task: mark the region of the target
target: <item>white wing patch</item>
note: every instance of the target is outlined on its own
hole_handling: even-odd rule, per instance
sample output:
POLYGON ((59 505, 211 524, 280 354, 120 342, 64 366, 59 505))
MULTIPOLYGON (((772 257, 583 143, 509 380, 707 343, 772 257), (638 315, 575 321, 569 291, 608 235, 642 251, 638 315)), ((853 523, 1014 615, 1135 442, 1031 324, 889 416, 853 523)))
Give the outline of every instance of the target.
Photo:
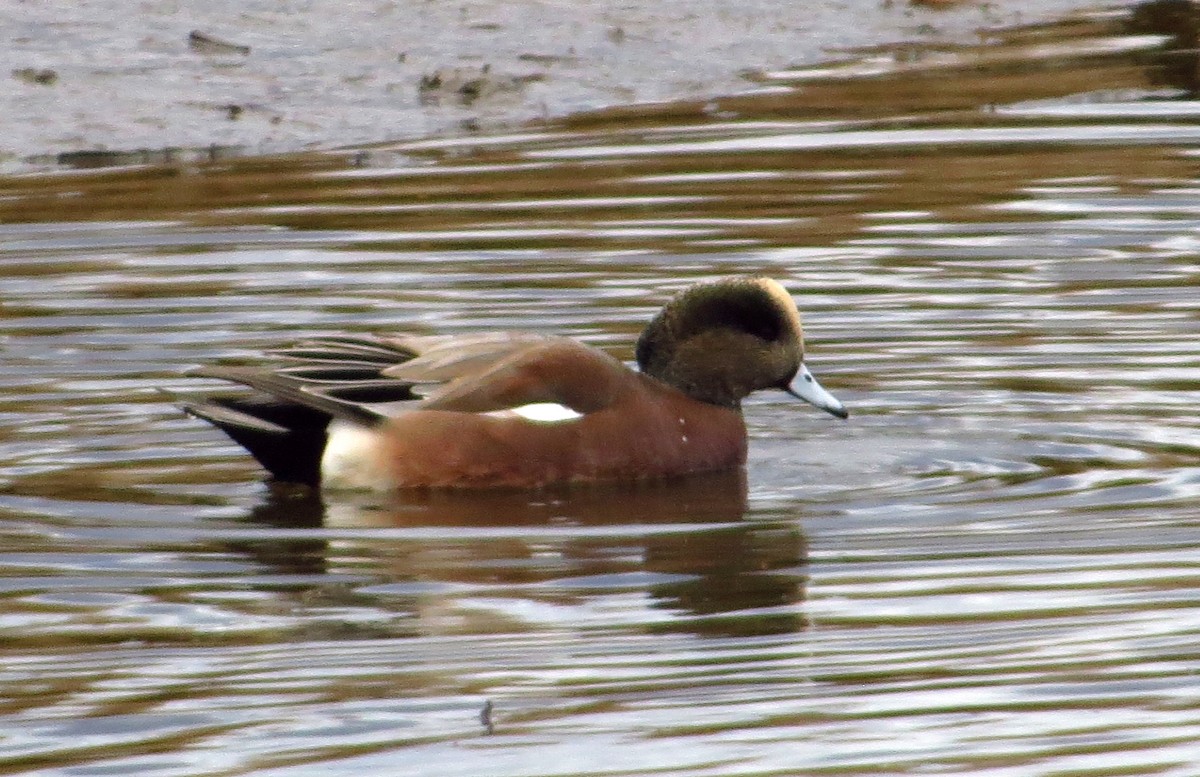
POLYGON ((561 423, 581 419, 584 415, 569 407, 556 403, 548 402, 536 403, 484 413, 484 415, 500 418, 510 417, 514 416, 541 423, 561 423))

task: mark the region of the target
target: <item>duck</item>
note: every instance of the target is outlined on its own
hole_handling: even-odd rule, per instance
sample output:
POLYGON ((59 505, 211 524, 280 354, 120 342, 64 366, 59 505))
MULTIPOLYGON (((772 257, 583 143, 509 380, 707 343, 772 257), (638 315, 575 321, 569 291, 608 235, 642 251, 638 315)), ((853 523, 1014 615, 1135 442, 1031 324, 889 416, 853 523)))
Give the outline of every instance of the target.
POLYGON ((267 366, 207 365, 187 374, 239 385, 237 393, 204 394, 181 403, 184 412, 211 423, 248 451, 274 480, 326 490, 398 491, 408 489, 538 489, 565 484, 642 482, 744 467, 749 442, 741 402, 754 391, 778 389, 844 420, 850 415, 843 404, 820 384, 806 366, 802 322, 794 300, 779 282, 762 275, 741 275, 694 283, 671 297, 647 325, 634 346, 636 370, 606 352, 565 336, 508 331, 458 335, 317 336, 267 352, 274 360, 267 366))

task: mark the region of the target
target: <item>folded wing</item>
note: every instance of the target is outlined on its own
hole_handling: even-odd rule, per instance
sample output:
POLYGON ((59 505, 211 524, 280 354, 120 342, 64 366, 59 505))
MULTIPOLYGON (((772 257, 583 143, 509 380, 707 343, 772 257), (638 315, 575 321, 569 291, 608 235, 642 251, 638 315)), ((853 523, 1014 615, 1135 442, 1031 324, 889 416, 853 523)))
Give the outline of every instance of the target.
POLYGON ((475 336, 333 337, 311 339, 270 353, 280 361, 269 368, 221 366, 200 367, 188 374, 228 381, 250 388, 251 392, 206 396, 183 404, 184 411, 213 423, 246 449, 278 480, 316 485, 320 483, 320 464, 330 420, 346 421, 369 428, 380 426, 399 412, 429 410, 488 414, 533 405, 558 404, 580 416, 603 408, 611 401, 626 367, 608 355, 568 339, 525 333, 493 333, 475 336))

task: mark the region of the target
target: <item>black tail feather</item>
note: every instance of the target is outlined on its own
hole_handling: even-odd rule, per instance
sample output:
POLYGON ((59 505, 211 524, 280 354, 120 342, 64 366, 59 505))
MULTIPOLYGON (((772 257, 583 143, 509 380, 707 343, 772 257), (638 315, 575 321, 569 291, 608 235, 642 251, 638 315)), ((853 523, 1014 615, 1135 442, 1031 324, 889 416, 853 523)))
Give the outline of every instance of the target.
POLYGON ((264 395, 255 395, 250 397, 210 397, 197 402, 187 402, 182 405, 185 412, 212 423, 245 449, 277 480, 317 486, 320 481, 320 464, 326 440, 326 430, 331 417, 326 413, 309 407, 278 401, 264 395))
POLYGON ((321 464, 329 423, 334 418, 372 427, 386 418, 374 405, 416 399, 410 382, 380 376, 385 369, 412 359, 415 354, 405 347, 368 337, 330 337, 310 340, 272 352, 288 363, 275 369, 223 366, 208 366, 189 371, 189 375, 230 381, 252 389, 251 394, 208 396, 181 404, 185 412, 212 423, 245 449, 277 480, 319 486, 321 464))

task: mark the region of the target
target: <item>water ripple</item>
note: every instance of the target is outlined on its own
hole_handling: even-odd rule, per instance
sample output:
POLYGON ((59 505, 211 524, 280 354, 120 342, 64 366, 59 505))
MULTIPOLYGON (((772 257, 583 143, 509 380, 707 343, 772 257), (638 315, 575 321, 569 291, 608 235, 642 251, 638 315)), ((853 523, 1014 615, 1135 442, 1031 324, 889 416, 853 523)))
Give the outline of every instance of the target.
POLYGON ((1142 7, 992 33, 980 46, 865 51, 825 66, 752 74, 760 88, 706 102, 610 109, 521 129, 277 159, 52 173, 0 180, 0 556, 0 767, 29 774, 348 774, 414 767, 423 775, 660 774, 1194 774, 1199 763, 1195 642, 1200 629, 1198 339, 1197 109, 1176 39, 1147 31, 1142 7), (307 334, 408 330, 439 334, 508 327, 571 334, 627 360, 638 331, 671 291, 698 279, 762 270, 786 283, 804 312, 809 364, 853 411, 844 425, 767 393, 746 401, 751 456, 744 473, 637 489, 496 495, 410 495, 396 500, 329 498, 268 486, 238 447, 178 411, 170 397, 205 387, 182 371, 213 359, 253 361, 260 349, 307 334))

